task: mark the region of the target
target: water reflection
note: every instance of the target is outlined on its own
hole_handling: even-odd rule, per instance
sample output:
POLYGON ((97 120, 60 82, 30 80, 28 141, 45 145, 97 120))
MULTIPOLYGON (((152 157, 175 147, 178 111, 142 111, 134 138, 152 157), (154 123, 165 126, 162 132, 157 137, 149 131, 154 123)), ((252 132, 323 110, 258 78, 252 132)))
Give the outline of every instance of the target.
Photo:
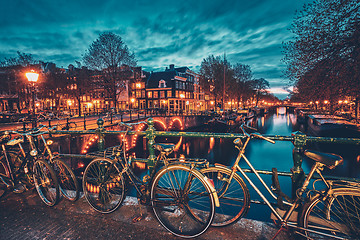
MULTIPOLYGON (((233 139, 215 138, 207 138, 157 137, 155 142, 169 142, 177 144, 177 151, 173 156, 178 157, 185 154, 186 157, 207 159, 211 163, 220 163, 224 165, 231 166, 234 162, 238 154, 238 150, 234 148, 233 139)), ((293 152, 293 143, 286 141, 278 141, 274 144, 261 140, 252 140, 248 146, 245 154, 257 170, 271 170, 274 166, 280 171, 289 172, 293 165, 292 150, 293 152)), ((276 112, 267 114, 261 117, 252 119, 248 121, 249 125, 258 129, 260 133, 267 135, 273 135, 290 136, 292 132, 299 131, 306 132, 306 126, 298 124, 293 113, 288 113, 285 108, 279 108, 276 112)), ((360 154, 360 148, 347 145, 323 144, 307 145, 307 148, 329 152, 337 153, 345 158, 344 165, 338 167, 332 171, 325 169, 325 175, 331 175, 360 178, 360 164, 357 158, 360 154)), ((97 147, 96 141, 90 136, 87 136, 69 140, 65 147, 70 151, 59 151, 66 152, 78 153, 85 150, 89 152, 96 151, 97 147)), ((129 137, 126 143, 130 154, 139 158, 148 158, 147 142, 146 137, 134 135, 129 137)), ((263 220, 267 220, 270 213, 266 206, 256 206, 257 211, 250 211, 247 217, 263 220)), ((291 190, 291 180, 287 177, 279 177, 282 190, 290 196, 291 190)), ((121 136, 106 136, 105 142, 107 147, 119 144, 121 136)), ((305 159, 302 165, 305 173, 308 173, 313 163, 313 160, 305 159)), ((202 126, 193 131, 215 132, 220 129, 210 129, 206 126, 202 126)), ((174 121, 171 129, 176 130, 183 126, 178 121, 174 121), (176 123, 180 126, 175 127, 176 123)), ((250 194, 252 199, 259 199, 258 195, 250 188, 250 194)), ((143 163, 138 166, 139 174, 143 173, 146 166, 143 163)), ((161 123, 156 123, 155 127, 159 130, 164 130, 165 126, 161 123)), ((271 185, 271 176, 263 176, 268 185, 271 185)), ((239 163, 241 167, 248 168, 243 160, 239 163)), ((254 177, 250 173, 250 178, 254 181, 254 177)), ((147 128, 143 126, 139 130, 144 130, 147 128)))

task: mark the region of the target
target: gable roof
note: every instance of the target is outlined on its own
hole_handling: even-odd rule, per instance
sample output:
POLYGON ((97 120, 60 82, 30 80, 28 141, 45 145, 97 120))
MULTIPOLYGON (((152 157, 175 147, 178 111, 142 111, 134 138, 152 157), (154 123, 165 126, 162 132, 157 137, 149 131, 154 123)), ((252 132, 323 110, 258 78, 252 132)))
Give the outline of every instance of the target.
POLYGON ((153 72, 151 73, 148 79, 146 84, 147 86, 147 88, 156 88, 159 86, 159 82, 160 80, 164 80, 166 82, 166 86, 169 87, 173 86, 172 85, 171 81, 176 75, 176 71, 174 70, 171 71, 155 72, 153 72))

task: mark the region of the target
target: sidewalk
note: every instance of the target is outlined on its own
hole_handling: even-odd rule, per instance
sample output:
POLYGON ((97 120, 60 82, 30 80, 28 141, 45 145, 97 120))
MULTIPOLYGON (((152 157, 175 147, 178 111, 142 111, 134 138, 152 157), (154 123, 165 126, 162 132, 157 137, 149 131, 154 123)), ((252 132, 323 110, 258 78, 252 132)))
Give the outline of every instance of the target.
MULTIPOLYGON (((153 216, 152 211, 144 206, 137 205, 136 198, 127 198, 123 206, 113 213, 109 214, 101 214, 94 211, 88 204, 84 198, 79 199, 76 203, 72 203, 63 199, 55 207, 51 208, 43 204, 35 191, 29 191, 21 194, 8 193, 4 198, 0 200, 0 239, 8 240, 12 239, 16 240, 21 239, 109 239, 148 239, 165 240, 179 239, 164 229, 153 216), (146 214, 146 218, 134 224, 132 220, 141 211, 146 214)), ((256 240, 271 239, 278 229, 272 224, 246 219, 242 219, 241 221, 231 226, 223 228, 210 228, 202 235, 196 239, 215 240, 232 239, 247 239, 256 240)), ((283 232, 277 238, 277 240, 284 240, 293 239, 291 233, 283 232)))

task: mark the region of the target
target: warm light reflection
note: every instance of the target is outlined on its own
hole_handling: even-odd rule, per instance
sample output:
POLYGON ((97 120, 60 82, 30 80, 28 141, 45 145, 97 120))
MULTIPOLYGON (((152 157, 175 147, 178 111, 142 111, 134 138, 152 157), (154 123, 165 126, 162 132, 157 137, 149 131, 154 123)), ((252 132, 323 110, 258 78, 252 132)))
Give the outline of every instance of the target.
POLYGON ((209 142, 209 148, 208 152, 209 154, 211 150, 212 151, 215 145, 215 141, 214 137, 210 137, 209 142))

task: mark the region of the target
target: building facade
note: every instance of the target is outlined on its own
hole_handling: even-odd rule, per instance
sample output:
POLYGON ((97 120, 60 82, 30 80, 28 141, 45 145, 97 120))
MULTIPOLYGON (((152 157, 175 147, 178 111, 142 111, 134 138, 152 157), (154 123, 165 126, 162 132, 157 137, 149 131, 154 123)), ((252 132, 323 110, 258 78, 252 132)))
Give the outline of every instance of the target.
POLYGON ((136 109, 155 109, 170 112, 187 112, 205 110, 205 97, 199 84, 199 75, 192 71, 186 67, 174 68, 176 67, 172 64, 163 71, 151 72, 148 77, 139 78, 137 81, 132 82, 132 90, 130 93, 130 99, 132 103, 131 108, 136 109))

